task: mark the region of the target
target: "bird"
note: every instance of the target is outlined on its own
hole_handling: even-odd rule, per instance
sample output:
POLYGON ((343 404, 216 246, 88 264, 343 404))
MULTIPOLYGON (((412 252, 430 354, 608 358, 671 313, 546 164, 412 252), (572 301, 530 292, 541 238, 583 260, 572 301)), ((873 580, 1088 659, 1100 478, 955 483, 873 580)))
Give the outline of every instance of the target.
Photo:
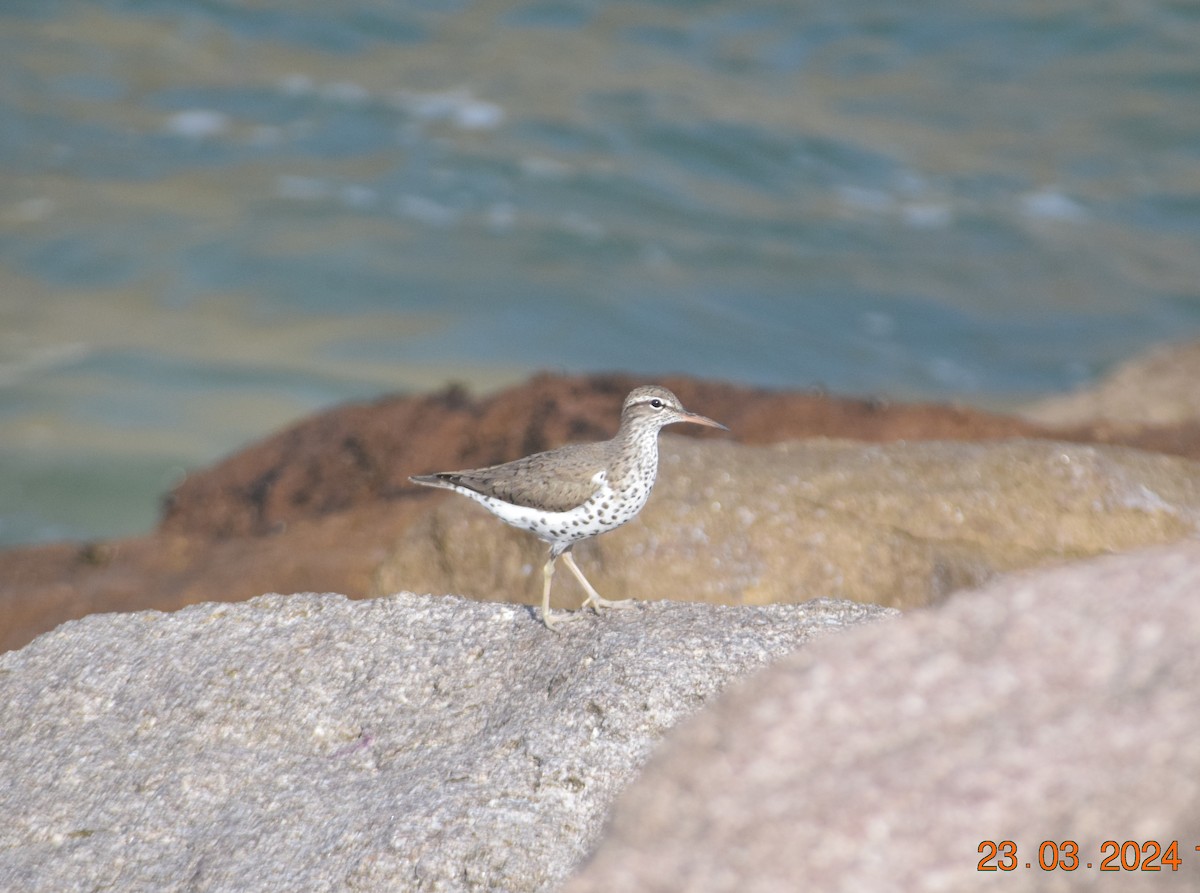
POLYGON ((478 502, 503 522, 532 534, 549 545, 549 556, 543 568, 542 622, 549 629, 554 629, 558 618, 550 610, 550 593, 556 562, 560 557, 587 593, 582 608, 625 607, 629 603, 603 599, 577 566, 570 550, 580 542, 618 528, 635 517, 646 504, 658 474, 658 432, 666 425, 685 422, 729 431, 725 425, 685 409, 680 400, 666 387, 651 385, 634 388, 624 400, 617 434, 608 441, 568 445, 489 467, 411 476, 408 480, 420 485, 449 489, 478 502))

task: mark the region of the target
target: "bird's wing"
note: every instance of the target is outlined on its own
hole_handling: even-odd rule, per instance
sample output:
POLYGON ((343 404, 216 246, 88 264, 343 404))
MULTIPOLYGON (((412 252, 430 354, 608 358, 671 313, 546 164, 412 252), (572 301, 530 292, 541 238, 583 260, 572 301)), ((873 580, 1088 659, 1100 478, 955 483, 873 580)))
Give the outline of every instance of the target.
POLYGON ((558 512, 575 508, 595 494, 604 483, 605 465, 599 443, 572 445, 491 467, 430 475, 416 482, 440 486, 461 487, 518 505, 558 512))

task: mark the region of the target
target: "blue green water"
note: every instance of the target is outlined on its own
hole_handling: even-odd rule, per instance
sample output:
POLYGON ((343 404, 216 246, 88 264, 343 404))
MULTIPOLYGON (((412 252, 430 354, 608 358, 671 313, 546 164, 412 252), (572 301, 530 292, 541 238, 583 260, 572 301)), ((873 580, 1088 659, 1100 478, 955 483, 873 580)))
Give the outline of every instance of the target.
POLYGON ((1186 1, 1127 3, 816 0, 812 2, 463 2, 143 0, 13 2, 0 6, 0 544, 133 533, 153 524, 159 495, 180 475, 306 414, 340 401, 461 381, 481 391, 517 381, 535 370, 677 372, 772 386, 1000 405, 1077 385, 1157 341, 1200 333, 1200 5, 1186 1))

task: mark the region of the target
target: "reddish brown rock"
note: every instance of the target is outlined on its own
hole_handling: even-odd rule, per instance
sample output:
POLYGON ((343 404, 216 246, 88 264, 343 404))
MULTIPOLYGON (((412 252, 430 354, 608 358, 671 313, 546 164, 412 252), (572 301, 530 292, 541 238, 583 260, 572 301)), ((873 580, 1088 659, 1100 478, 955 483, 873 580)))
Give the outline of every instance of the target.
MULTIPOLYGON (((526 384, 477 400, 455 387, 429 396, 387 398, 374 403, 343 406, 306 420, 189 477, 170 495, 162 530, 218 537, 268 533, 300 518, 319 517, 373 501, 403 499, 419 491, 406 477, 415 472, 490 465, 574 441, 605 439, 613 435, 624 396, 646 380, 625 374, 565 377, 542 374, 526 384)), ((964 408, 917 404, 893 406, 879 401, 838 399, 819 394, 787 393, 669 376, 658 381, 677 393, 684 403, 726 423, 740 442, 761 444, 819 436, 878 441, 911 439, 980 440, 1037 435, 1044 430, 1022 420, 964 408)), ((721 437, 699 429, 685 434, 721 437)))
MULTIPOLYGON (((569 442, 611 436, 624 394, 647 378, 618 374, 570 377, 546 375, 482 399, 454 387, 429 396, 398 397, 339 407, 301 422, 187 478, 170 496, 160 529, 146 536, 104 543, 43 546, 0 552, 0 649, 11 649, 66 620, 92 612, 152 608, 171 609, 202 600, 242 600, 269 591, 330 590, 364 598, 377 567, 411 521, 443 497, 408 485, 408 474, 438 469, 483 465, 569 442)), ((1124 443, 1200 458, 1200 426, 1133 431, 1082 428, 1065 434, 1023 420, 962 407, 834 398, 818 393, 781 392, 675 377, 658 378, 691 406, 729 425, 740 442, 760 444, 822 436, 880 442, 898 440, 979 440, 1050 436, 1124 443)))

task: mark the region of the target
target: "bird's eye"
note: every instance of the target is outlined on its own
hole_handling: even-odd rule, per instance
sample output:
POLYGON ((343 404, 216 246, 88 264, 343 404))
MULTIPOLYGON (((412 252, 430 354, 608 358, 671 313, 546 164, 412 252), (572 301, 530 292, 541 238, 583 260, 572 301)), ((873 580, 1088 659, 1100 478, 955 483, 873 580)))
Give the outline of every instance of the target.
POLYGON ((655 398, 648 402, 650 406, 656 409, 663 409, 664 405, 663 401, 657 398, 655 398))

